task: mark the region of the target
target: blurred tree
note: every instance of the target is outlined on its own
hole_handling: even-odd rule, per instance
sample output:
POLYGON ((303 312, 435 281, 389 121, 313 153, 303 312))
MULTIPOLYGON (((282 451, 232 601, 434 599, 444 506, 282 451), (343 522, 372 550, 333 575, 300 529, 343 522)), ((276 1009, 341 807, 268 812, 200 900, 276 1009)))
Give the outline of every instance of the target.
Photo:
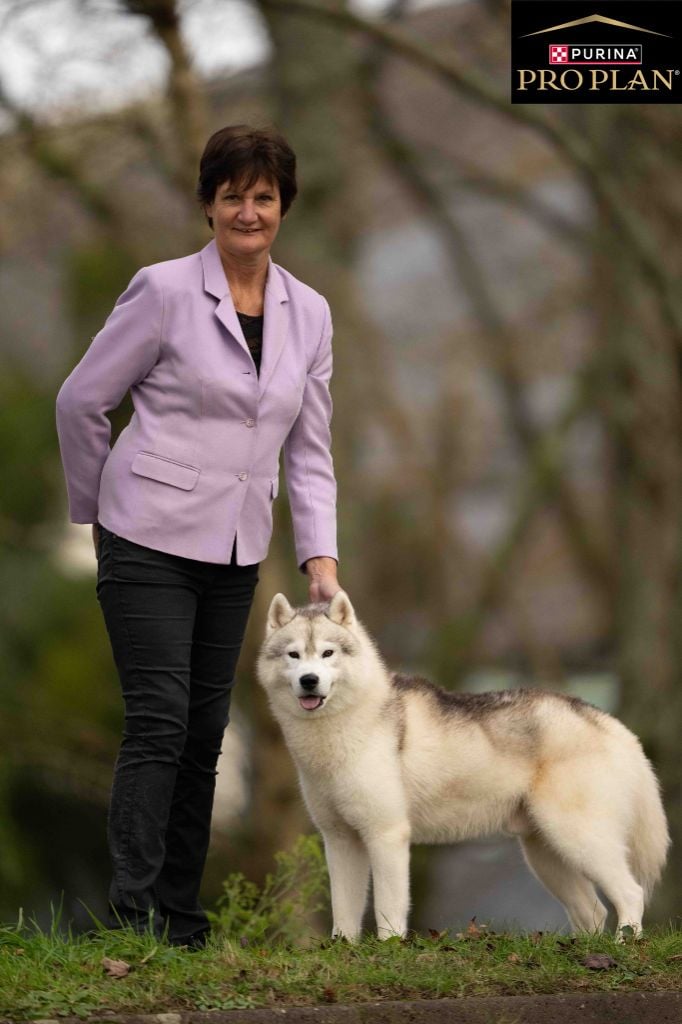
MULTIPOLYGON (((664 311, 644 283, 636 259, 614 229, 602 207, 594 249, 593 304, 600 314, 601 383, 596 397, 606 425, 609 450, 607 486, 609 517, 612 530, 614 641, 616 663, 622 684, 621 716, 635 730, 659 771, 673 839, 671 862, 652 909, 660 918, 678 913, 682 902, 682 780, 679 764, 680 730, 682 720, 682 415, 681 338, 670 327, 664 311)), ((660 144, 672 128, 663 108, 619 107, 607 119, 599 106, 584 113, 585 129, 595 153, 606 163, 619 165, 622 189, 632 210, 645 219, 669 273, 682 265, 679 198, 671 185, 681 153, 673 149, 661 160, 660 144)))

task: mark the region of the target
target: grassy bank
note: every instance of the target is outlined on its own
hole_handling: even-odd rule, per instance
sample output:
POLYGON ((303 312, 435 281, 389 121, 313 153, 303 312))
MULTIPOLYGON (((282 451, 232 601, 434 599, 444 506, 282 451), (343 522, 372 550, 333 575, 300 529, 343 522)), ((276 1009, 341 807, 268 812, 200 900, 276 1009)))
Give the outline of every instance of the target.
POLYGON ((106 1011, 165 1012, 194 1009, 229 1009, 262 1006, 310 1005, 334 1002, 581 991, 674 989, 682 985, 682 931, 654 928, 641 940, 616 945, 610 936, 570 937, 548 933, 525 936, 491 933, 474 925, 465 933, 407 937, 381 942, 370 936, 354 947, 343 941, 324 940, 301 950, 285 942, 270 946, 251 946, 225 939, 215 940, 207 949, 192 953, 125 931, 68 939, 51 934, 6 928, 0 930, 0 1018, 16 1021, 70 1015, 85 1017, 106 1011))
POLYGON ((90 935, 75 936, 61 927, 59 911, 47 933, 21 915, 16 924, 0 926, 0 1022, 132 1012, 144 1013, 391 1000, 431 999, 462 996, 629 990, 656 991, 682 988, 682 931, 673 926, 648 928, 643 938, 617 945, 611 935, 571 937, 553 933, 523 935, 492 932, 474 921, 464 932, 416 934, 381 942, 369 934, 357 946, 312 935, 307 924, 311 911, 328 909, 328 880, 319 836, 299 838, 292 851, 276 854, 276 868, 260 888, 239 874, 229 876, 211 919, 215 931, 207 949, 192 953, 128 929, 112 932, 97 923, 90 935))

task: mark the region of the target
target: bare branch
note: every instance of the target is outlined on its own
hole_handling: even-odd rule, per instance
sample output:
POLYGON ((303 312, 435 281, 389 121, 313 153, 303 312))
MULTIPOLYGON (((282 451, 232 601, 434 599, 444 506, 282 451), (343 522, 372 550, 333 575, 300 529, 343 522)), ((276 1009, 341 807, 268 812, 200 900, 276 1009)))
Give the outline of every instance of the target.
POLYGON ((644 223, 631 209, 625 197, 621 194, 617 180, 595 159, 590 146, 565 123, 549 117, 537 107, 510 104, 506 96, 500 95, 481 75, 463 67, 452 47, 440 46, 437 51, 432 44, 419 41, 387 24, 358 15, 347 8, 322 6, 309 0, 260 0, 260 4, 279 10, 301 13, 333 22, 344 28, 357 30, 440 79, 463 95, 511 120, 535 131, 567 159, 585 180, 626 243, 630 246, 643 275, 658 296, 667 323, 674 330, 677 344, 682 346, 682 303, 676 281, 669 276, 663 262, 658 258, 656 245, 644 223))
POLYGON ((604 370, 603 356, 600 352, 587 367, 579 374, 573 397, 557 420, 554 426, 536 439, 518 491, 517 508, 512 522, 503 538, 498 544, 479 585, 477 595, 466 612, 443 626, 434 640, 433 648, 435 664, 447 669, 450 678, 454 678, 465 669, 478 636, 490 611, 498 601, 505 584, 511 562, 539 507, 545 503, 561 479, 563 442, 568 431, 576 421, 593 403, 597 392, 602 383, 604 370))
POLYGON ((143 16, 149 21, 154 33, 165 49, 170 63, 170 73, 168 87, 176 128, 174 135, 179 148, 178 174, 180 184, 186 189, 193 191, 196 181, 196 170, 208 129, 208 116, 205 94, 182 36, 180 15, 175 0, 123 0, 124 7, 129 13, 143 16))
MULTIPOLYGON (((400 176, 416 200, 428 214, 435 229, 441 236, 454 268, 461 277, 486 339, 492 365, 500 383, 511 428, 522 451, 528 456, 538 445, 539 434, 528 414, 523 397, 524 381, 513 357, 517 348, 515 332, 508 325, 497 307, 492 291, 463 231, 448 207, 441 189, 433 185, 425 171, 422 156, 400 137, 382 108, 376 85, 382 64, 382 51, 371 50, 364 62, 362 80, 367 96, 365 108, 370 129, 394 172, 400 176)), ((558 477, 545 474, 544 478, 551 494, 556 500, 567 536, 583 568, 601 590, 610 590, 612 582, 609 558, 592 537, 583 519, 578 500, 569 483, 560 473, 558 477)), ((396 16, 403 3, 400 1, 390 9, 389 16, 396 16)), ((546 495, 538 489, 536 497, 539 504, 546 502, 546 495)))

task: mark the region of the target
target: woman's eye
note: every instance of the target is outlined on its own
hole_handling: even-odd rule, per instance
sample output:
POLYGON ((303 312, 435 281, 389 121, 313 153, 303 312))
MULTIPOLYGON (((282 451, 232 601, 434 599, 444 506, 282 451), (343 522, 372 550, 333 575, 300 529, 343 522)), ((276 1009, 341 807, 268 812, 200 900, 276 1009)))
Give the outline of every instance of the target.
POLYGON ((333 655, 334 651, 330 649, 328 649, 324 651, 322 656, 325 657, 330 657, 333 655))
POLYGON ((300 657, 299 653, 295 651, 291 651, 287 653, 289 653, 289 657, 296 659, 300 657))

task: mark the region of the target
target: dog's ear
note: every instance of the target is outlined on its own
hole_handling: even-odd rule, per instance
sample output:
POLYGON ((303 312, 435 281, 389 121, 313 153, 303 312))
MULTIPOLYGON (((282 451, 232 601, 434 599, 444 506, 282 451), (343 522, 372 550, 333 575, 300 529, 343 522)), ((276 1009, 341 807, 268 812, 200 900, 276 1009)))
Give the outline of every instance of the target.
POLYGON ((355 624, 356 619, 353 607, 346 592, 342 590, 338 590, 334 595, 330 602, 329 609, 327 614, 330 619, 337 624, 349 628, 355 624))
POLYGON ((295 611, 282 593, 277 593, 273 598, 269 607, 267 615, 266 628, 266 635, 285 625, 295 617, 295 611))

